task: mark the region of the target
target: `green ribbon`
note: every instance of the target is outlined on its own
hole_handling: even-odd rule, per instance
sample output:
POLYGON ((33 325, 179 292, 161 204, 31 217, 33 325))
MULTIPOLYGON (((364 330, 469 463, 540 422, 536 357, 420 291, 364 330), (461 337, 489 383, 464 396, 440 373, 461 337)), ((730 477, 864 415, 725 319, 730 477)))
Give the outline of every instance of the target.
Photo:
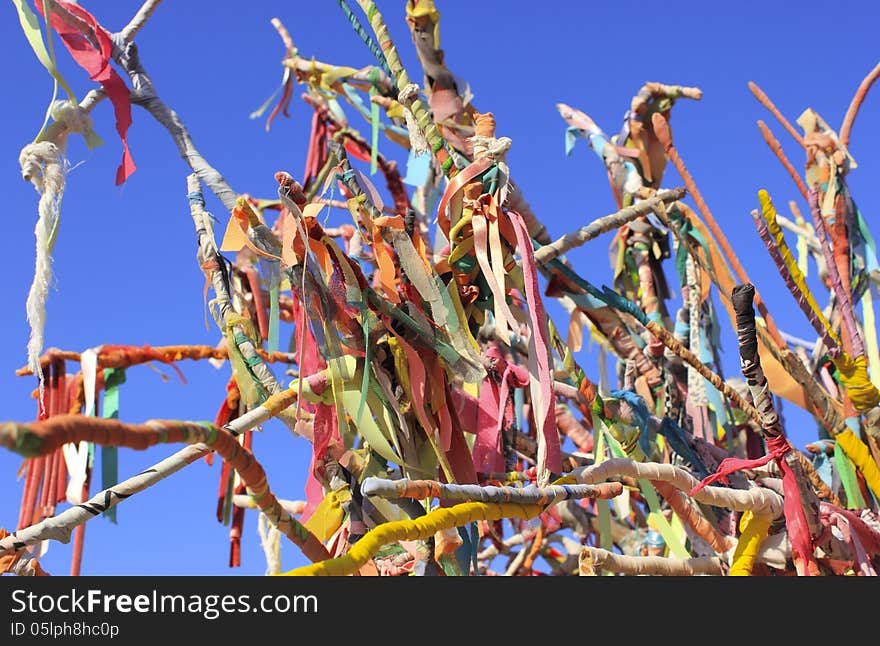
MULTIPOLYGON (((53 90, 51 99, 46 111, 40 130, 34 140, 35 142, 43 139, 46 133, 48 123, 58 92, 59 85, 64 89, 71 104, 78 105, 76 97, 72 90, 57 68, 49 21, 51 10, 49 0, 38 0, 43 2, 43 11, 46 18, 46 43, 44 43, 42 31, 37 17, 30 8, 25 0, 12 0, 17 11, 22 30, 37 58, 53 78, 53 90)), ((90 128, 82 133, 88 148, 92 149, 103 144, 103 140, 90 128)))
POLYGON ((234 489, 233 485, 235 477, 235 472, 230 466, 229 474, 224 491, 222 514, 222 525, 227 526, 230 524, 231 518, 234 489))
POLYGON ((371 358, 371 346, 369 338, 370 330, 370 319, 367 314, 368 308, 365 301, 361 301, 362 330, 364 341, 364 367, 360 393, 360 398, 355 419, 360 420, 366 402, 372 369, 371 358))
MULTIPOLYGON (((373 175, 377 172, 378 148, 378 142, 380 121, 379 114, 379 105, 371 100, 370 106, 371 124, 371 145, 370 174, 373 175)), ((375 87, 378 77, 378 68, 371 68, 370 76, 371 86, 369 92, 371 98, 378 93, 375 87)))
MULTIPOLYGON (((119 419, 119 386, 126 381, 125 369, 121 368, 105 368, 104 373, 105 390, 102 407, 102 418, 107 419, 119 419)), ((116 446, 105 445, 101 447, 101 457, 102 489, 106 490, 112 487, 119 481, 118 474, 118 450, 116 446)), ((110 507, 104 511, 104 515, 113 523, 117 523, 116 507, 110 507)))
POLYGON ((847 509, 859 509, 864 508, 866 504, 860 490, 855 468, 839 444, 835 442, 834 447, 835 462, 846 496, 847 509))
MULTIPOLYGON (((689 237, 694 240, 703 248, 708 265, 713 268, 708 245, 702 234, 691 222, 677 207, 673 207, 669 212, 670 219, 679 227, 682 237, 686 239, 689 237)), ((687 245, 679 244, 676 251, 675 264, 676 270, 680 278, 680 283, 683 287, 686 282, 686 262, 688 254, 688 249, 687 245)))
MULTIPOLYGON (((607 551, 613 551, 613 543, 611 529, 610 507, 611 501, 607 500, 595 499, 595 505, 598 519, 599 537, 599 543, 601 548, 607 551)), ((598 464, 605 459, 605 448, 604 415, 596 415, 596 407, 594 404, 592 419, 592 423, 596 437, 594 451, 595 463, 598 464)), ((603 570, 603 575, 611 576, 614 574, 603 570)))
POLYGON ((51 9, 47 0, 43 0, 44 14, 47 18, 48 51, 43 40, 42 31, 37 17, 30 8, 25 0, 12 0, 18 13, 20 23, 25 36, 38 59, 48 71, 53 78, 53 93, 40 130, 35 139, 37 142, 45 133, 52 106, 57 96, 59 84, 63 87, 72 103, 77 103, 74 93, 56 67, 54 52, 48 20, 51 9))
MULTIPOLYGON (((638 482, 643 497, 647 503, 650 512, 649 517, 653 518, 658 530, 665 541, 671 555, 683 559, 690 559, 690 554, 682 544, 671 524, 662 513, 659 497, 650 481, 641 477, 638 482)), ((611 451, 614 456, 620 458, 628 457, 623 449, 613 436, 611 436, 607 429, 603 427, 601 435, 609 434, 606 440, 611 451)))

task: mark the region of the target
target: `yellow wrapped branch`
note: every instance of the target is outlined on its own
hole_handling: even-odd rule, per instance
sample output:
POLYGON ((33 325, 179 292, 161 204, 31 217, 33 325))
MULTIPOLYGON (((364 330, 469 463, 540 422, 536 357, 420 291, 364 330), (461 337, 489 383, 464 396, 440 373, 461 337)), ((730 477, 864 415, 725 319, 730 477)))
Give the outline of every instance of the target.
POLYGON ((880 404, 880 392, 870 380, 868 373, 867 358, 863 355, 853 358, 841 353, 840 357, 833 359, 834 363, 837 368, 850 400, 858 412, 866 412, 880 404))
POLYGON ((740 523, 741 535, 733 556, 729 576, 750 576, 762 542, 767 535, 772 519, 769 515, 757 515, 750 511, 743 513, 740 523))
POLYGON ((468 524, 480 520, 492 521, 507 518, 531 519, 539 515, 545 508, 541 505, 524 505, 512 503, 488 503, 470 502, 446 508, 439 508, 424 516, 413 520, 405 520, 386 523, 376 527, 370 531, 352 546, 348 553, 342 556, 292 570, 283 574, 285 576, 345 576, 354 574, 374 556, 383 545, 402 540, 423 540, 429 538, 439 531, 468 524))

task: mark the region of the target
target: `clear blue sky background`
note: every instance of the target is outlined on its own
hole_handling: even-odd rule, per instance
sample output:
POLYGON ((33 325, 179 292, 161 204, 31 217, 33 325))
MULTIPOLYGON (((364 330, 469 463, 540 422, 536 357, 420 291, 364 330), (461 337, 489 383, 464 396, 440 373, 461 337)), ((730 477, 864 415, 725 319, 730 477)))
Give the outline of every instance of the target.
MULTIPOLYGON (((767 188, 780 206, 798 197, 795 186, 764 143, 754 122, 762 118, 772 128, 799 170, 804 157, 792 140, 748 92, 747 81, 757 82, 791 121, 810 106, 838 129, 855 88, 880 57, 875 31, 880 12, 875 2, 670 2, 653 5, 621 0, 580 3, 465 2, 440 0, 442 44, 450 69, 470 83, 478 110, 495 112, 499 134, 514 140, 508 159, 514 176, 554 238, 615 209, 603 167, 582 140, 570 158, 564 157, 563 124, 554 107, 559 100, 586 111, 607 133, 616 133, 632 96, 646 80, 702 87, 702 102, 680 101, 673 112, 674 141, 716 216, 784 331, 807 338, 814 337, 768 257, 749 217, 759 188, 767 188)), ((75 137, 67 150, 71 164, 54 258, 55 286, 49 297, 45 345, 79 351, 103 343, 137 344, 216 343, 219 333, 205 330, 202 306, 203 277, 195 261, 195 237, 185 197, 187 168, 168 135, 140 108, 134 107, 129 139, 138 170, 122 188, 114 185, 114 172, 122 154, 107 101, 94 110, 96 128, 107 144, 91 152, 75 137)), ((163 99, 182 116, 202 154, 221 171, 235 190, 266 198, 275 195, 274 171, 285 170, 301 178, 312 113, 296 88, 290 119, 277 118, 270 133, 248 115, 279 85, 283 47, 269 20, 279 16, 304 56, 356 67, 375 63, 334 1, 224 3, 191 0, 163 3, 136 39, 145 65, 163 99)), ((228 530, 213 518, 220 468, 199 462, 118 507, 119 525, 98 517, 87 524, 83 574, 263 574, 265 566, 256 531, 256 512, 247 512, 241 568, 228 569, 228 530)), ((37 133, 51 90, 50 79, 27 46, 11 3, 5 3, 0 18, 5 97, 0 108, 0 162, 5 216, 0 248, 7 276, 1 282, 0 419, 25 421, 35 419, 34 379, 15 377, 14 370, 25 363, 28 332, 24 306, 33 271, 37 193, 19 177, 18 153, 37 133)), ((185 361, 186 386, 164 365, 165 379, 145 365, 131 369, 121 391, 121 419, 138 423, 150 418, 214 419, 230 369, 185 361)), ((850 175, 850 186, 873 232, 880 200, 875 190, 880 161, 880 90, 874 90, 856 120, 850 149, 860 166, 850 175)), ((278 497, 301 500, 309 456, 308 444, 272 421, 253 443, 278 497)), ((20 458, 4 451, 0 455, 0 524, 10 530, 16 522, 23 482, 15 480, 20 458)), ((405 21, 403 0, 378 2, 412 78, 422 80, 405 21)), ((610 234, 568 257, 595 284, 612 281, 607 252, 610 234)), ((96 0, 82 3, 112 32, 124 26, 141 2, 96 0)), ((120 450, 120 477, 129 477, 180 447, 165 446, 142 452, 120 450)), ((799 447, 816 437, 815 422, 789 405, 784 408, 788 433, 799 447)), ((80 98, 93 85, 55 38, 60 68, 80 98)), ((68 573, 71 546, 53 543, 42 564, 53 574, 68 573)), ((738 373, 735 339, 727 318, 723 317, 726 375, 738 373)), ((282 544, 284 569, 305 563, 295 546, 282 544)), ((594 350, 585 350, 579 359, 598 380, 594 350)), ((209 207, 224 225, 228 216, 217 199, 209 195, 209 207)), ((383 139, 381 151, 404 162, 402 151, 383 139)), ((681 183, 670 166, 663 185, 681 183)), ((369 126, 349 110, 352 122, 366 133, 369 126)), ((349 215, 336 210, 330 223, 344 223, 349 215)), ((98 462, 92 492, 101 480, 98 462)), ((563 326, 558 306, 550 311, 563 326)), ((676 283, 671 264, 666 275, 676 283)))

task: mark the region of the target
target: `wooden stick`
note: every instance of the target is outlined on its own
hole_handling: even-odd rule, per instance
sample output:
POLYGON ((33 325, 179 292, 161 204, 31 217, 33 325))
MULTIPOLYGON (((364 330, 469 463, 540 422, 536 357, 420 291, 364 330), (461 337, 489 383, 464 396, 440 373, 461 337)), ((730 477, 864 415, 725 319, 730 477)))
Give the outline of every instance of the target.
POLYGON ((750 80, 748 86, 752 93, 764 107, 768 109, 786 129, 799 144, 804 148, 806 147, 802 136, 788 121, 781 113, 759 86, 750 80))
POLYGON ((806 186, 791 163, 785 155, 780 143, 762 120, 758 120, 757 123, 765 141, 783 165, 796 184, 804 199, 808 199, 808 192, 806 186))
POLYGON ((864 78, 856 92, 845 115, 840 131, 839 141, 845 146, 849 145, 851 130, 860 107, 872 85, 880 76, 880 62, 865 78, 864 78))

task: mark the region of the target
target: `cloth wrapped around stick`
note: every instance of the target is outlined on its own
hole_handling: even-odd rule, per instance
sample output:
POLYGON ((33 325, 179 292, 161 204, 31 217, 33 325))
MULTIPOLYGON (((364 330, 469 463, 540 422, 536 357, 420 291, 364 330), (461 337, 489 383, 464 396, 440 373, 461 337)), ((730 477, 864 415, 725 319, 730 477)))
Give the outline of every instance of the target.
POLYGON ((650 575, 669 576, 724 575, 725 569, 723 561, 717 557, 702 557, 687 559, 657 556, 630 556, 618 554, 600 548, 588 546, 583 548, 579 560, 579 572, 581 576, 596 576, 596 569, 632 576, 650 575))
POLYGON ((468 485, 452 485, 434 481, 390 480, 383 478, 370 477, 364 480, 361 486, 362 494, 369 496, 373 495, 389 498, 400 498, 405 497, 419 499, 435 498, 446 501, 473 501, 499 503, 514 502, 522 504, 537 504, 546 505, 555 504, 563 500, 589 498, 609 499, 621 494, 624 486, 620 483, 611 483, 596 485, 549 485, 545 487, 528 486, 524 488, 468 485))
POLYGON ((775 518, 783 512, 783 498, 777 493, 767 488, 733 489, 724 487, 703 485, 686 469, 669 464, 650 462, 641 463, 628 458, 611 458, 599 464, 575 470, 572 474, 580 482, 591 484, 603 482, 614 476, 626 476, 670 483, 678 489, 685 492, 697 502, 738 511, 753 511, 754 513, 767 514, 775 518))
MULTIPOLYGON (((102 445, 113 445, 142 450, 159 443, 180 442, 190 444, 204 443, 223 457, 238 473, 263 511, 276 526, 301 548, 306 556, 314 562, 328 558, 329 554, 321 542, 286 510, 269 490, 264 470, 251 453, 242 447, 231 433, 206 422, 192 422, 153 420, 141 425, 126 424, 114 419, 104 419, 79 416, 60 415, 45 421, 26 425, 7 423, 0 424, 0 446, 17 452, 27 457, 48 454, 65 443, 87 441, 102 445)), ((114 493, 109 491, 104 502, 99 503, 87 502, 83 506, 87 512, 96 516, 106 510, 114 493)), ((117 499, 122 497, 116 492, 117 499)))
POLYGON ((492 503, 468 502, 450 507, 437 509, 419 519, 390 522, 375 528, 365 535, 343 556, 293 570, 285 574, 291 576, 343 576, 355 573, 374 556, 383 545, 402 540, 413 540, 429 538, 441 530, 463 526, 478 520, 489 521, 504 518, 519 518, 527 520, 538 516, 545 508, 540 505, 526 505, 515 503, 492 503))
MULTIPOLYGON (((313 565, 292 569, 291 575, 696 575, 838 574, 877 575, 880 523, 877 519, 879 397, 869 378, 880 367, 870 288, 878 275, 874 244, 844 180, 856 163, 846 150, 855 112, 879 72, 869 74, 854 98, 840 137, 810 108, 797 119, 807 160, 803 181, 764 122, 760 132, 812 206, 814 223, 783 221, 762 193, 759 230, 820 338, 808 341, 780 331, 749 282, 742 254, 737 258, 672 142, 669 111, 679 98, 701 99, 700 89, 646 82, 632 98, 620 133, 610 137, 586 114, 561 103, 555 106, 567 124, 565 153, 582 136, 602 161, 618 212, 582 220, 565 236, 552 238, 510 177, 508 137, 496 136, 495 115, 475 108, 470 86, 449 70, 440 42, 438 0, 407 0, 405 13, 425 87, 412 82, 374 1, 337 2, 355 34, 377 60, 359 70, 304 57, 278 18, 271 21, 284 43, 283 79, 278 90, 253 116, 287 114, 296 82, 305 84, 311 129, 302 176, 276 172, 277 194, 268 200, 237 192, 199 155, 178 116, 159 99, 132 39, 158 2, 148 0, 128 26, 111 36, 69 2, 46 0, 47 22, 71 37, 88 39, 129 76, 135 91, 113 105, 141 104, 168 130, 194 174, 187 179, 188 210, 198 235, 197 262, 204 276, 205 325, 212 317, 222 338, 216 346, 96 346, 84 352, 32 351, 22 375, 48 378, 37 422, 0 424, 0 445, 28 456, 18 529, 0 537, 0 570, 35 575, 48 540, 74 541, 72 572, 78 573, 85 524, 202 457, 223 459, 215 514, 231 537, 230 566, 239 565, 245 514, 256 509, 267 574, 281 574, 281 533, 299 545, 313 565), (118 422, 117 391, 123 369, 152 361, 179 368, 185 358, 228 369, 226 395, 212 423, 153 420, 141 425, 118 422), (278 501, 252 451, 253 430, 275 416, 310 444, 303 501, 278 501), (102 468, 102 491, 88 499, 88 470, 65 468, 63 445, 97 442, 137 449, 181 441, 187 447, 120 483, 116 468, 102 468), (830 444, 812 462, 788 441, 772 397, 781 396, 810 412, 830 444), (592 265, 578 275, 565 255, 606 233, 613 234, 609 288, 592 265), (738 333, 743 377, 725 379, 713 285, 738 333), (227 210, 225 234, 218 247, 200 181, 210 186, 227 210), (811 257, 832 299, 824 311, 804 288, 811 257), (576 357, 588 336, 601 346, 596 384, 576 357), (682 302, 674 313, 662 261, 673 256, 682 302), (558 328, 544 305, 555 297, 571 318, 558 328), (289 352, 276 352, 281 322, 294 325, 289 352), (369 135, 361 137, 347 115, 350 106, 369 123, 369 135), (685 187, 661 187, 669 163, 679 171, 685 187), (783 227, 798 236, 797 257, 784 245, 783 227), (54 505, 72 491, 80 504, 58 512, 54 505), (616 355, 617 385, 609 380, 606 352, 616 355), (404 177, 390 148, 409 153, 404 177), (83 364, 78 374, 66 374, 66 360, 83 364), (285 388, 272 363, 294 380, 285 388), (381 168, 388 190, 371 182, 381 168), (352 221, 330 223, 345 208, 352 221), (100 401, 105 419, 91 418, 100 401)), ((86 126, 95 91, 77 108, 72 94, 36 144, 55 144, 57 155, 24 157, 23 170, 41 192, 41 248, 50 251, 64 167, 62 139, 86 126)), ((754 85, 753 91, 790 131, 794 130, 754 85)))
MULTIPOLYGON (((144 363, 155 361, 170 363, 187 359, 191 360, 210 359, 224 359, 228 357, 228 348, 199 345, 149 346, 101 345, 97 357, 98 365, 104 368, 125 368, 144 363)), ((44 368, 57 359, 81 362, 81 353, 50 348, 39 359, 40 365, 44 368)), ((270 353, 260 348, 254 349, 263 361, 271 363, 295 363, 295 358, 291 353, 281 352, 270 353)), ((16 376, 26 376, 34 373, 28 365, 16 370, 16 376)))
POLYGON ((743 376, 746 378, 755 406, 762 418, 762 427, 768 451, 764 457, 757 460, 728 459, 722 462, 717 472, 703 480, 698 486, 691 490, 691 496, 697 493, 706 485, 719 480, 725 481, 729 474, 740 469, 763 465, 774 459, 783 471, 784 509, 787 529, 792 543, 795 561, 799 574, 808 576, 819 572, 814 558, 810 527, 802 502, 803 489, 799 486, 799 477, 803 478, 799 463, 785 458, 792 449, 786 438, 771 398, 768 384, 760 365, 755 330, 755 317, 752 303, 755 288, 749 283, 735 287, 731 296, 737 316, 737 328, 743 376))

